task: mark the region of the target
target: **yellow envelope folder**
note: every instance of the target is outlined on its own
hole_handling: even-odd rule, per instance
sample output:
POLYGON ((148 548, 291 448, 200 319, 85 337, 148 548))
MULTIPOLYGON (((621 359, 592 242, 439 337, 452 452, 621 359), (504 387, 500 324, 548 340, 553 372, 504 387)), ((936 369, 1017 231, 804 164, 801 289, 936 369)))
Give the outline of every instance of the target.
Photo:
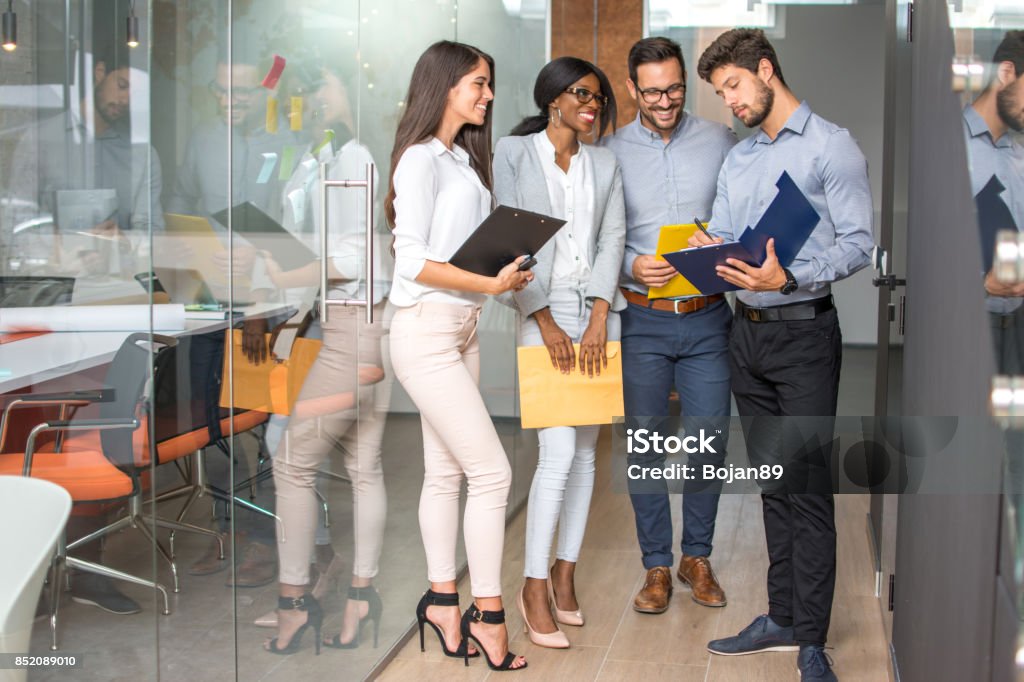
POLYGON ((612 417, 624 415, 621 352, 620 342, 609 342, 606 348, 608 367, 602 367, 600 376, 590 377, 578 370, 579 344, 575 345, 577 365, 569 375, 564 375, 552 365, 546 346, 530 346, 518 347, 519 394, 522 428, 541 428, 553 426, 573 426, 612 423, 612 417))
MULTIPOLYGON (((661 229, 655 255, 660 257, 662 254, 681 250, 689 247, 687 241, 698 229, 696 224, 681 224, 677 225, 665 225, 661 229)), ((702 294, 697 288, 681 275, 677 274, 663 286, 649 288, 648 299, 676 297, 702 294)))

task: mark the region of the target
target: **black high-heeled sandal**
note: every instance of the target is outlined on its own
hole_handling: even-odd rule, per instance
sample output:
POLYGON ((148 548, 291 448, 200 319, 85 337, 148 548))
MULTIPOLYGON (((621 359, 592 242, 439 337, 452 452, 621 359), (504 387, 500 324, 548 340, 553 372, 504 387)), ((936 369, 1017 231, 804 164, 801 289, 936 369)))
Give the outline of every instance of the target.
POLYGON ((382 602, 378 592, 373 586, 357 587, 350 585, 348 589, 348 600, 368 602, 369 608, 367 616, 360 618, 355 634, 352 640, 348 642, 342 642, 340 633, 336 635, 330 640, 323 642, 324 646, 340 649, 353 649, 358 647, 360 643, 360 635, 363 625, 368 621, 373 621, 373 646, 377 649, 382 611, 382 602))
POLYGON ((438 593, 428 589, 423 595, 416 608, 416 613, 419 629, 421 652, 425 651, 424 630, 425 624, 429 624, 439 638, 442 651, 446 656, 458 658, 469 657, 476 657, 480 655, 479 651, 468 654, 466 641, 464 637, 455 651, 448 649, 443 632, 436 624, 427 618, 426 612, 427 606, 450 606, 459 607, 459 593, 438 593))
MULTIPOLYGON (((460 627, 463 643, 467 643, 471 639, 475 642, 478 649, 486 654, 484 657, 490 669, 494 671, 518 671, 526 668, 528 664, 525 660, 522 666, 512 668, 512 664, 518 656, 510 650, 499 664, 494 664, 481 641, 471 633, 470 626, 472 622, 481 622, 489 624, 505 624, 505 610, 496 611, 482 611, 473 603, 465 612, 461 620, 460 627)), ((465 666, 469 665, 468 656, 464 656, 465 666)))
POLYGON ((282 648, 277 647, 277 637, 270 640, 269 645, 265 650, 275 654, 288 655, 297 652, 301 644, 302 637, 307 628, 312 627, 315 634, 314 646, 316 655, 320 654, 321 639, 320 634, 324 615, 320 604, 309 592, 298 598, 284 597, 279 597, 278 606, 278 611, 298 610, 307 612, 307 620, 295 632, 288 645, 282 648))

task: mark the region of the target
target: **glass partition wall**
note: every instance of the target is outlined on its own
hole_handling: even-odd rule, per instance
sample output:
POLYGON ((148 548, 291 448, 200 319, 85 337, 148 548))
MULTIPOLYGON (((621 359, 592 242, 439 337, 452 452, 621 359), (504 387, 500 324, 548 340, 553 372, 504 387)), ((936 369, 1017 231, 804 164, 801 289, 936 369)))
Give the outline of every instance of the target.
MULTIPOLYGON (((1008 385, 1017 385, 1024 370, 1024 340, 1020 339, 1018 322, 1021 318, 1020 276, 1017 251, 1007 255, 1006 246, 1016 246, 1024 219, 1024 117, 1020 112, 1024 105, 1021 82, 1024 71, 1024 19, 1016 7, 998 4, 992 8, 970 1, 948 5, 948 19, 954 47, 951 82, 963 111, 962 120, 970 194, 973 198, 982 263, 985 308, 988 314, 995 373, 992 396, 993 412, 999 417, 1004 430, 1005 459, 1003 468, 1002 529, 999 545, 998 581, 1001 595, 1007 594, 1019 621, 1024 611, 1024 537, 1021 520, 1024 509, 1024 465, 1024 437, 1019 419, 1010 419, 1003 400, 997 401, 998 392, 1008 385)), ((1018 679, 1024 669, 1024 634, 1017 630, 1015 668, 1018 679)), ((1006 660, 996 664, 1008 669, 1006 660)))
MULTIPOLYGON (((18 409, 0 445, 1 473, 16 473, 31 426, 46 419, 121 419, 122 427, 39 437, 35 475, 73 478, 76 512, 68 531, 68 572, 46 586, 40 612, 49 611, 51 591, 61 595, 55 629, 58 651, 86 654, 80 671, 86 678, 259 679, 289 675, 315 679, 364 678, 410 629, 426 575, 417 515, 423 463, 419 416, 391 372, 388 351, 391 238, 382 213, 393 139, 413 64, 435 40, 464 40, 491 54, 496 60, 495 140, 532 110, 532 80, 545 61, 546 10, 527 3, 386 0, 382 2, 158 0, 19 0, 12 3, 18 29, 12 50, 0 53, 0 293, 4 331, 53 330, 0 338, 0 392, 5 400, 73 391, 77 402, 18 409), (325 609, 324 632, 354 646, 314 657, 310 631, 295 656, 273 656, 262 648, 274 634, 279 582, 309 582, 325 609), (74 541, 115 523, 92 542, 74 541), (100 576, 82 561, 111 568, 100 576)), ((536 455, 535 438, 518 427, 512 313, 489 302, 481 317, 482 389, 514 469, 510 515, 525 501, 536 455)), ((34 627, 31 651, 46 652, 54 641, 44 619, 34 627)), ((34 680, 58 676, 54 670, 33 673, 34 680)))

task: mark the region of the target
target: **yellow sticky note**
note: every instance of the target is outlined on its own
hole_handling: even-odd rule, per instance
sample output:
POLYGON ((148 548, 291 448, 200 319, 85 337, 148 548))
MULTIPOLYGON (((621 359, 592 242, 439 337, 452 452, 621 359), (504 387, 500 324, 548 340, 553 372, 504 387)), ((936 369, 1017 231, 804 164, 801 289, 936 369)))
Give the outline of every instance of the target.
POLYGON ((291 104, 289 113, 290 127, 291 131, 302 131, 303 107, 303 98, 300 96, 292 96, 290 99, 291 104))
POLYGON ((265 126, 267 133, 276 133, 278 130, 278 103, 276 98, 268 95, 266 103, 267 105, 265 126))
MULTIPOLYGON (((661 229, 655 254, 660 257, 663 253, 668 253, 688 248, 688 240, 698 229, 696 224, 680 224, 676 225, 665 225, 661 229)), ((665 298, 702 294, 696 287, 681 275, 677 274, 663 286, 650 288, 648 292, 648 299, 665 298)))
POLYGON ((610 342, 606 344, 607 367, 602 367, 600 375, 590 376, 578 370, 579 344, 574 345, 577 363, 572 372, 566 376, 553 366, 546 346, 522 346, 517 349, 522 428, 543 428, 551 426, 573 426, 612 423, 613 417, 624 415, 621 350, 621 342, 610 342))

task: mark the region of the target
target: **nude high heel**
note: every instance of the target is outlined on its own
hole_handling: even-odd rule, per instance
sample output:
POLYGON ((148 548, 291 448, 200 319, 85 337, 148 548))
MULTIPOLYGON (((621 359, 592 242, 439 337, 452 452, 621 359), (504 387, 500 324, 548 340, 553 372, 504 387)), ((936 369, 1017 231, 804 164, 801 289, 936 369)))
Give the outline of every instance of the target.
POLYGON ((585 621, 582 611, 578 609, 574 611, 564 611, 559 609, 553 588, 553 581, 550 574, 547 582, 548 590, 553 607, 556 622, 566 625, 579 627, 584 625, 585 621))
POLYGON ((538 646, 547 648, 564 649, 570 647, 570 643, 565 633, 557 629, 552 633, 539 633, 534 630, 530 624, 527 617, 524 602, 522 588, 517 595, 517 605, 523 618, 524 626, 524 630, 528 635, 529 639, 538 646))

